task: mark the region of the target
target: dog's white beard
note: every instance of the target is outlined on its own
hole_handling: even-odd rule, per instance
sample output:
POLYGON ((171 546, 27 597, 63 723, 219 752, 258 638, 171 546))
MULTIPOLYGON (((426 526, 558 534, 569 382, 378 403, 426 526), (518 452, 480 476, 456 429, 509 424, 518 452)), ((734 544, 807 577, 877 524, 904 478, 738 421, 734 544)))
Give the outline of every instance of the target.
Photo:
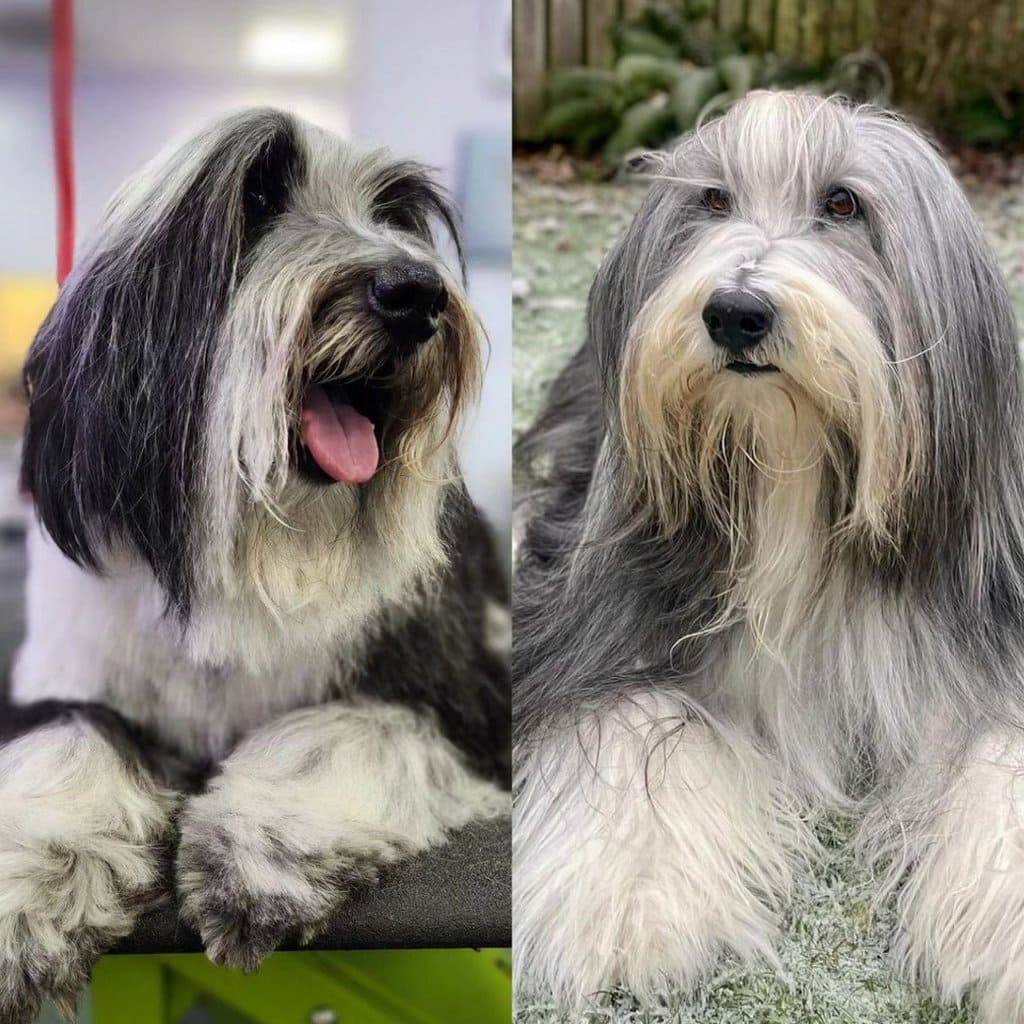
POLYGON ((299 484, 272 509, 266 506, 253 509, 244 517, 231 550, 230 571, 197 602, 185 639, 190 656, 198 663, 232 661, 254 672, 270 672, 285 657, 319 660, 334 658, 340 648, 355 660, 373 623, 386 610, 412 607, 419 586, 435 576, 447 562, 439 527, 443 489, 438 483, 405 476, 391 486, 387 504, 369 522, 352 487, 299 484))
POLYGON ((785 551, 792 528, 776 519, 782 505, 792 503, 794 515, 806 518, 820 506, 815 494, 827 480, 831 506, 844 510, 841 521, 822 525, 833 531, 859 530, 877 543, 887 542, 901 494, 912 475, 918 435, 916 406, 898 393, 893 367, 870 321, 833 286, 785 254, 768 258, 756 277, 777 307, 781 341, 774 336, 756 350, 759 361, 775 364, 781 372, 745 378, 724 369, 710 350, 700 313, 737 252, 727 249, 718 262, 686 264, 651 297, 638 317, 626 355, 619 412, 634 490, 657 511, 663 529, 683 529, 696 505, 731 542, 734 552, 749 551, 756 537, 769 538, 776 551, 763 560, 762 573, 777 563, 785 576, 785 551), (762 514, 769 518, 763 529, 754 523, 762 514), (856 451, 856 466, 850 466, 850 450, 856 451))

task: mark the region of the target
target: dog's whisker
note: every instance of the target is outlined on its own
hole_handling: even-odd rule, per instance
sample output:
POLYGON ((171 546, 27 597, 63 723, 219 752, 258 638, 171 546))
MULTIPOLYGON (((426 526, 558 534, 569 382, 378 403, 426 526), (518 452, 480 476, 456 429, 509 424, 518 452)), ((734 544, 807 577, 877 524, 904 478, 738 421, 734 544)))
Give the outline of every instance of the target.
POLYGON ((945 342, 946 334, 944 330, 937 338, 934 342, 919 351, 898 359, 887 361, 887 365, 895 366, 907 363, 923 357, 936 349, 945 342))

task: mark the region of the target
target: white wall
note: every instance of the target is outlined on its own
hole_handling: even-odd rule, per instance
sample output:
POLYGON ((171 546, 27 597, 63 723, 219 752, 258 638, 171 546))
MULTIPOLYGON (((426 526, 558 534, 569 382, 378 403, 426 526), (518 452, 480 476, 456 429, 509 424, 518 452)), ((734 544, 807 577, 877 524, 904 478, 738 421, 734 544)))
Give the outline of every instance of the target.
POLYGON ((504 8, 502 0, 366 0, 354 9, 355 29, 350 100, 352 134, 356 139, 381 141, 400 146, 441 168, 452 169, 455 161, 456 135, 470 127, 493 128, 507 132, 511 146, 511 91, 494 85, 494 52, 489 43, 494 11, 504 8))
POLYGON ((0 72, 0 211, 0 273, 53 275, 55 267, 55 213, 49 113, 45 69, 39 68, 34 71, 26 68, 18 73, 0 72))

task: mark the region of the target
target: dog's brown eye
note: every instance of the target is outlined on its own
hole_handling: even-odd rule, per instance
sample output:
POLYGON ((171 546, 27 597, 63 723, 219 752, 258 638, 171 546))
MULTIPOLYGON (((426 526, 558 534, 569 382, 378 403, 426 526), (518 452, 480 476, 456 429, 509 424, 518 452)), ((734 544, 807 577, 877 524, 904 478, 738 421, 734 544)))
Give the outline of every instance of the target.
POLYGON ((731 207, 731 198, 728 192, 722 189, 716 188, 709 188, 704 190, 702 200, 705 207, 714 212, 719 213, 726 213, 730 211, 731 207))
POLYGON ((844 220, 854 217, 858 212, 858 205, 855 196, 848 190, 844 188, 837 188, 830 192, 826 199, 825 206, 827 213, 835 219, 844 220))

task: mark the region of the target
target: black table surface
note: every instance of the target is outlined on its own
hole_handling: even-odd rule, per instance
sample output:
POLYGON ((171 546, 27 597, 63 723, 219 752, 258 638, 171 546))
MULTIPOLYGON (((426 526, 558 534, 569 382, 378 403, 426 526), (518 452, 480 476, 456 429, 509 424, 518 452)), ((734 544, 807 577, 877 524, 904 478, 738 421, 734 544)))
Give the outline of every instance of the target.
MULTIPOLYGON (((511 944, 511 874, 510 821, 506 818, 470 826, 454 834, 449 842, 396 867, 377 887, 358 893, 340 907, 326 932, 308 947, 313 949, 503 947, 511 944)), ((203 948, 198 936, 180 920, 173 905, 142 916, 134 932, 114 951, 120 953, 149 953, 198 952, 203 948)), ((0 665, 9 665, 23 631, 23 555, 0 540, 0 590, 0 665)), ((3 731, 6 678, 0 680, 0 736, 3 731)))
MULTIPOLYGON (((510 824, 507 818, 470 826, 456 833, 448 844, 429 851, 397 867, 379 886, 357 895, 339 907, 327 931, 305 949, 504 947, 511 945, 510 876, 510 824)), ((174 953, 202 951, 199 937, 181 922, 173 906, 142 916, 133 933, 113 953, 174 953)))

